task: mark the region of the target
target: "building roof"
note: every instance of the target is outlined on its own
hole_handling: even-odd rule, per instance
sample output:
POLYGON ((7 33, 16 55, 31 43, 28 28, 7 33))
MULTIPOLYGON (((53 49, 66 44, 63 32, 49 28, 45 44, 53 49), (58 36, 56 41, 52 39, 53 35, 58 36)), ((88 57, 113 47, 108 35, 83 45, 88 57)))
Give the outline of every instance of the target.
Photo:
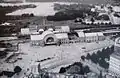
POLYGON ((68 34, 66 33, 59 33, 55 34, 55 35, 57 39, 63 39, 68 38, 68 34))
POLYGON ((34 35, 38 35, 39 33, 40 32, 32 31, 31 34, 34 35))
POLYGON ((49 28, 48 31, 53 31, 53 28, 49 28))
POLYGON ((49 34, 53 34, 53 32, 48 30, 46 31, 45 31, 40 35, 45 36, 49 34))
POLYGON ((93 36, 97 36, 97 33, 85 33, 85 36, 88 37, 93 36))
POLYGON ((44 29, 40 29, 38 30, 39 32, 44 31, 44 29))
POLYGON ((30 35, 31 40, 43 40, 44 37, 41 35, 30 35))
POLYGON ((16 37, 0 37, 0 41, 5 40, 14 40, 19 38, 16 37))
POLYGON ((97 32, 97 35, 100 36, 104 36, 102 32, 97 32))
POLYGON ((85 37, 85 36, 84 32, 77 32, 78 36, 81 37, 85 37))
POLYGON ((30 36, 31 40, 43 40, 45 36, 49 34, 53 34, 53 32, 49 31, 45 31, 41 34, 34 34, 30 36))
POLYGON ((69 26, 61 26, 61 30, 64 32, 70 32, 70 30, 69 26))

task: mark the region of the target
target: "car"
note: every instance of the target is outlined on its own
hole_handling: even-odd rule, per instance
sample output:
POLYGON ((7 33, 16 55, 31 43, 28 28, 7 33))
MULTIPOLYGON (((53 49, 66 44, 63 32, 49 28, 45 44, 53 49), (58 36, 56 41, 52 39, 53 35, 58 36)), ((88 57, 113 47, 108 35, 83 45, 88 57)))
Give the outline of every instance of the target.
POLYGON ((82 49, 86 49, 86 47, 82 47, 82 49))

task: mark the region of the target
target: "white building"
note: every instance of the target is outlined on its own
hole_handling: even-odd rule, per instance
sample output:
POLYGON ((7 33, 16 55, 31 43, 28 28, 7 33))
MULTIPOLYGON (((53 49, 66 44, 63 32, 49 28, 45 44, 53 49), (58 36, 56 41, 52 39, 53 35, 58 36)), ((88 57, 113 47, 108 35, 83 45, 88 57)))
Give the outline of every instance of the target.
POLYGON ((105 40, 105 37, 102 32, 96 32, 92 33, 85 33, 85 41, 88 42, 95 42, 105 40))
POLYGON ((58 46, 59 43, 64 44, 70 43, 85 42, 94 42, 101 41, 105 39, 105 37, 102 32, 87 33, 85 33, 82 31, 74 31, 77 33, 72 34, 74 33, 71 33, 69 28, 67 27, 63 27, 62 30, 63 28, 63 32, 60 32, 60 30, 55 31, 54 32, 52 28, 51 30, 51 28, 45 31, 42 29, 39 30, 43 32, 42 33, 36 32, 33 33, 33 31, 30 36, 32 46, 33 45, 38 45, 42 46, 50 44, 57 44, 58 46), (66 28, 67 31, 65 31, 66 28))
POLYGON ((85 41, 88 42, 93 42, 98 41, 98 38, 97 33, 85 33, 85 41))
POLYGON ((105 40, 105 37, 103 33, 101 32, 97 32, 98 40, 98 41, 102 41, 105 40))
POLYGON ((58 31, 58 33, 47 30, 46 32, 45 30, 42 34, 36 33, 38 34, 31 34, 30 37, 32 46, 33 45, 37 45, 44 46, 46 44, 57 44, 58 40, 60 43, 68 43, 69 41, 67 33, 59 33, 58 31))
POLYGON ((29 28, 21 28, 21 35, 30 35, 30 31, 29 28))
POLYGON ((110 58, 109 65, 110 63, 109 67, 109 71, 114 73, 120 76, 120 38, 118 38, 115 40, 114 51, 115 51, 110 57, 110 58))
POLYGON ((80 31, 81 32, 77 32, 79 37, 79 39, 78 37, 79 42, 85 42, 85 36, 84 32, 80 31))

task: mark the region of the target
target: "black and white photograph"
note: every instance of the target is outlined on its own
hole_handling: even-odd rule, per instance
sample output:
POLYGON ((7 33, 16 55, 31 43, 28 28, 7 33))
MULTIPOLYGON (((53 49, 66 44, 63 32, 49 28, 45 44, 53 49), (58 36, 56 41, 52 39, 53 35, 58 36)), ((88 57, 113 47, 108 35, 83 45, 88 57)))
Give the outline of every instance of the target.
POLYGON ((120 78, 120 0, 0 0, 0 78, 120 78))

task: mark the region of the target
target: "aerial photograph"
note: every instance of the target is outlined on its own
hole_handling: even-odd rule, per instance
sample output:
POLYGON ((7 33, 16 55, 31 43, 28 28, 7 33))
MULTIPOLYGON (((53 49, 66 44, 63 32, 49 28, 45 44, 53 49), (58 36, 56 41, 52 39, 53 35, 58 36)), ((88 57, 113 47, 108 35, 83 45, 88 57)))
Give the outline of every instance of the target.
POLYGON ((0 78, 120 78, 120 0, 0 0, 0 78))

